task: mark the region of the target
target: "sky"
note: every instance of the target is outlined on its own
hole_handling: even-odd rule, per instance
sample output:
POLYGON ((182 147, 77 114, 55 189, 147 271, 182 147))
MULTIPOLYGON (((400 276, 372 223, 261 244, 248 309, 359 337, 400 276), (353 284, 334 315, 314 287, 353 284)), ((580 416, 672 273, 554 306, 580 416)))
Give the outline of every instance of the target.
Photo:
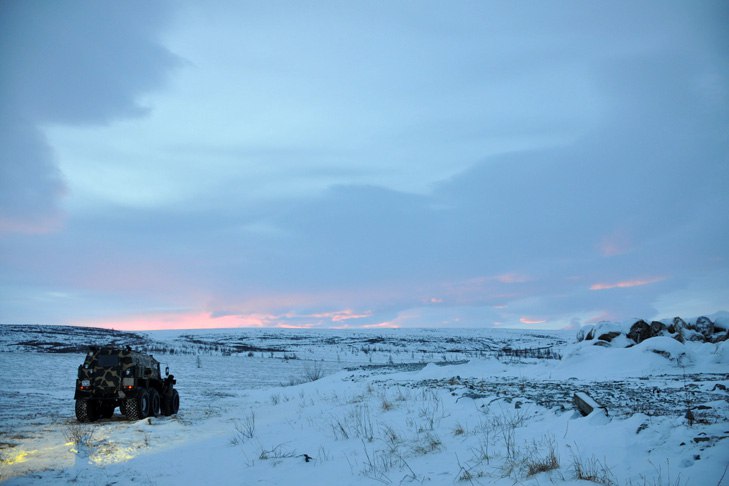
POLYGON ((384 327, 574 328, 599 321, 695 316, 729 309, 729 5, 724 1, 513 2, 347 1, 200 2, 26 1, 2 0, 0 14, 0 322, 85 325, 130 329, 253 327, 373 328, 384 327))

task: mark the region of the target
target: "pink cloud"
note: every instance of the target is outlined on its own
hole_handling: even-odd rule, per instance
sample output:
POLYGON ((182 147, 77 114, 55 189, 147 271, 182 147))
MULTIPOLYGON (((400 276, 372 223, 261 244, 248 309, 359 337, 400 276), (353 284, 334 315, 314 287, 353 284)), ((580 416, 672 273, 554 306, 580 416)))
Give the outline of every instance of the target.
POLYGON ((546 320, 540 319, 531 318, 523 316, 519 319, 521 323, 531 325, 537 324, 541 324, 546 322, 546 320))
POLYGON ((625 231, 618 230, 602 238, 598 245, 598 249, 601 255, 608 257, 624 254, 631 250, 631 241, 625 231))
POLYGON ((313 324, 299 324, 301 325, 292 324, 280 323, 275 326, 276 328, 285 329, 310 329, 314 327, 313 324))
POLYGON ((532 277, 525 275, 517 273, 507 273, 497 276, 496 279, 498 282, 508 284, 525 283, 534 280, 532 277))
POLYGON ((344 309, 346 310, 320 313, 299 316, 302 317, 309 317, 321 319, 328 319, 334 322, 339 322, 348 320, 353 319, 358 319, 367 318, 372 315, 372 311, 367 311, 360 313, 356 313, 350 309, 344 309))
POLYGON ((383 323, 364 325, 360 327, 365 328, 383 328, 396 329, 401 327, 397 324, 393 322, 381 322, 383 323))
POLYGON ((602 290, 606 290, 616 288, 628 288, 647 285, 655 283, 666 279, 666 277, 649 277, 642 279, 638 279, 608 283, 595 283, 590 286, 590 290, 597 291, 602 290))

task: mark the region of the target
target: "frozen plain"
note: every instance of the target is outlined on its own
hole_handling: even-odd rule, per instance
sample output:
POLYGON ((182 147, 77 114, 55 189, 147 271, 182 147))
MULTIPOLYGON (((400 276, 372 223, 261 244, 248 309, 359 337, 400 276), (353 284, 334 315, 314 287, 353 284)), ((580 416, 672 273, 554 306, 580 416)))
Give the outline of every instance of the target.
POLYGON ((491 330, 265 331, 223 330, 146 333, 157 344, 167 346, 168 353, 155 355, 175 373, 182 398, 179 415, 130 423, 117 414, 113 419, 79 427, 73 415, 73 380, 83 354, 52 354, 23 351, 6 345, 0 353, 0 454, 0 480, 8 484, 336 484, 569 484, 700 485, 729 484, 727 469, 729 462, 729 344, 678 343, 668 338, 655 338, 630 348, 598 347, 586 342, 574 343, 574 333, 491 330), (569 403, 575 391, 589 391, 609 412, 581 417, 569 403), (521 358, 502 353, 506 349, 551 349, 563 359, 521 358), (690 426, 685 416, 687 403, 696 417, 690 426))

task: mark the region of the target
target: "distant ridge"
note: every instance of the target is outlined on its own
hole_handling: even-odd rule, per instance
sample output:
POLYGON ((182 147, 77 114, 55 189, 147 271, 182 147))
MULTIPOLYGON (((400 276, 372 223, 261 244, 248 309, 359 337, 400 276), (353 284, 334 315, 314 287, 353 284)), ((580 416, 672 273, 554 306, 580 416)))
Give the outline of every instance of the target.
POLYGON ((68 326, 64 325, 12 324, 1 324, 0 329, 0 351, 44 352, 51 353, 85 353, 91 345, 100 345, 128 346, 145 349, 154 348, 156 343, 146 336, 132 332, 119 331, 101 328, 68 326))

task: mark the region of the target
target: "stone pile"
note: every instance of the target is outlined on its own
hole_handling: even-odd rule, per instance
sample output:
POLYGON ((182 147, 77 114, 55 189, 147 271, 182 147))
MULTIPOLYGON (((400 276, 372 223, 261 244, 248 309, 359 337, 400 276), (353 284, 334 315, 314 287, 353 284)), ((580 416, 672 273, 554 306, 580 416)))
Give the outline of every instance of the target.
POLYGON ((703 316, 698 318, 693 322, 687 322, 677 316, 671 322, 653 321, 649 323, 641 319, 630 326, 629 330, 624 326, 613 323, 604 322, 588 328, 584 328, 579 331, 577 337, 577 341, 594 341, 594 345, 605 346, 621 345, 625 347, 629 347, 654 337, 661 336, 671 337, 682 343, 687 341, 709 343, 718 343, 729 339, 729 326, 713 321, 707 317, 703 316))

